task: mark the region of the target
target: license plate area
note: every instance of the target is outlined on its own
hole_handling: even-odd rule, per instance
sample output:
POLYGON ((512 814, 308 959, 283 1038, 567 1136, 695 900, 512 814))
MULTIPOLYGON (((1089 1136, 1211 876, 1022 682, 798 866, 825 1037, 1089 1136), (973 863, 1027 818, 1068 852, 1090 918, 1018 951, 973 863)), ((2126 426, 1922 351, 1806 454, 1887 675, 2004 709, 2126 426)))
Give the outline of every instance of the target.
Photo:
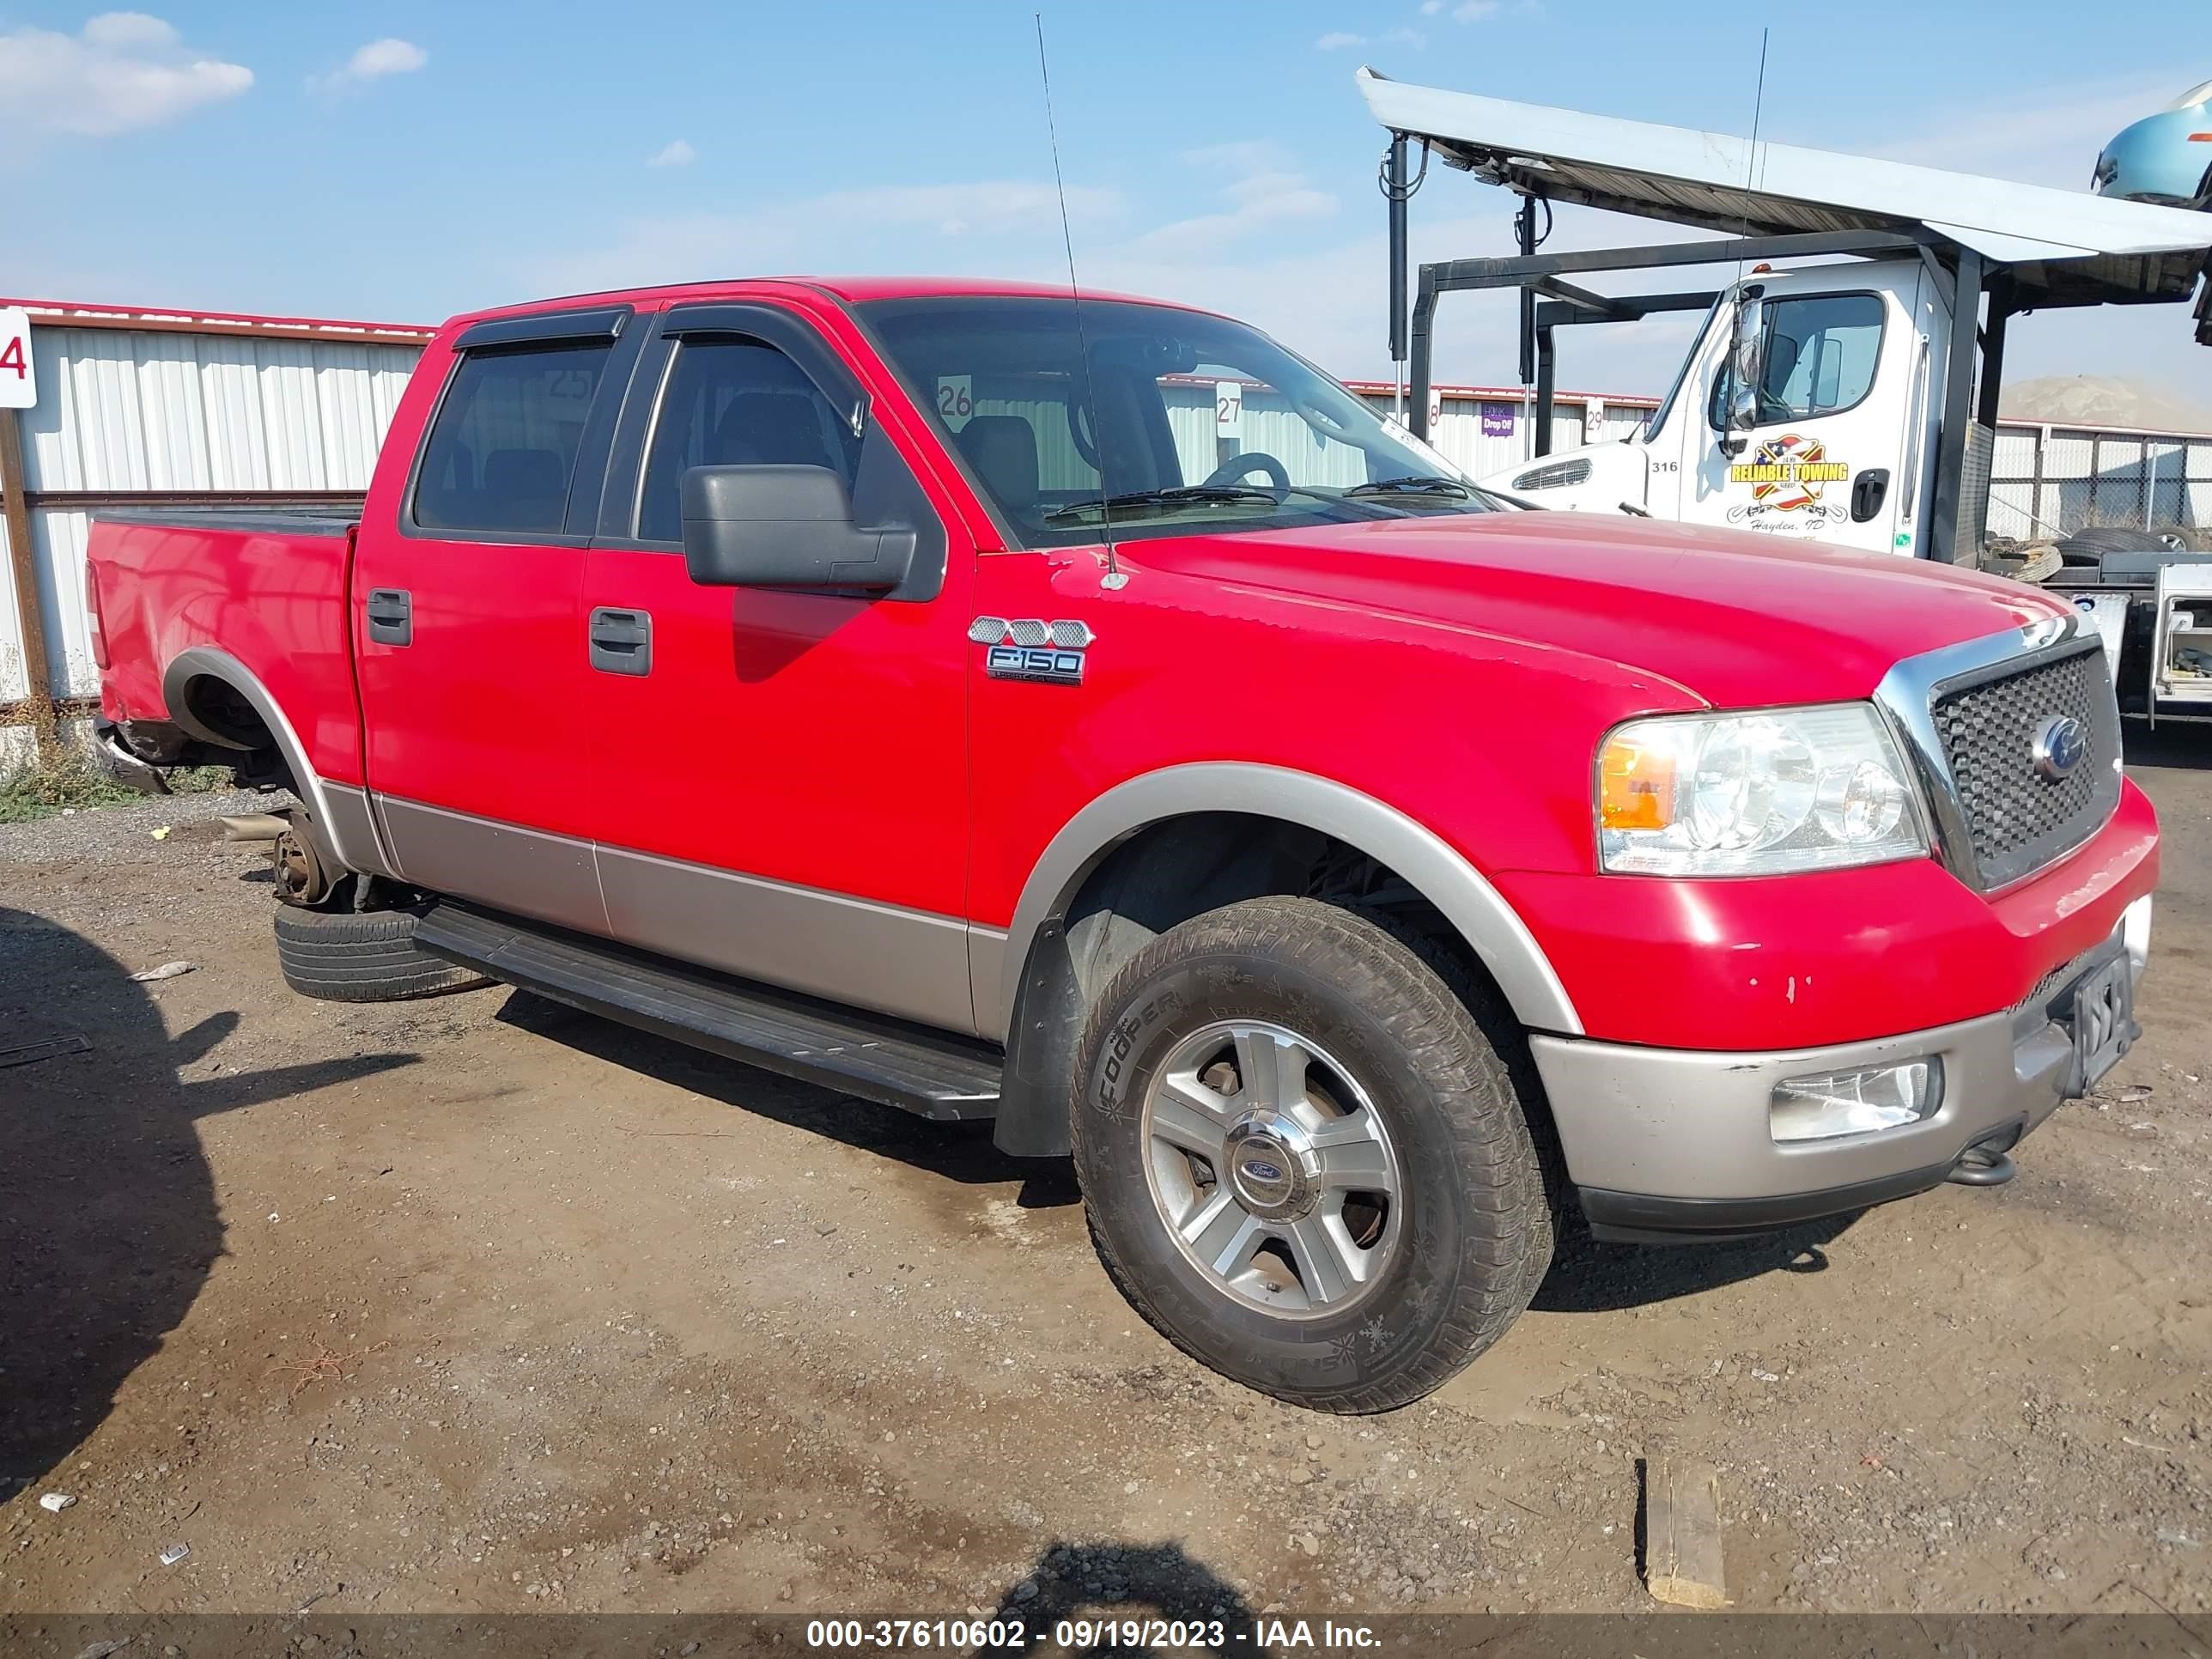
POLYGON ((2141 1031, 2133 1015, 2134 975, 2130 957, 2124 952, 2087 974, 2071 992, 2069 1020, 2074 1051, 2065 1095, 2069 1098, 2083 1096, 2124 1056, 2141 1031))

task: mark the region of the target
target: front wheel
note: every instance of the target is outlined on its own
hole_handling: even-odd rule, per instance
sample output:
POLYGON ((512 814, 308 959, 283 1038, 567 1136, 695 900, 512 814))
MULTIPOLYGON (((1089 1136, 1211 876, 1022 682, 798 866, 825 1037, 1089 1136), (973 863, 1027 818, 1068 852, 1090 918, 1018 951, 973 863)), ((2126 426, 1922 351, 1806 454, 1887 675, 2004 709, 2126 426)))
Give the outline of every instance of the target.
POLYGON ((1292 1403, 1341 1413, 1384 1411, 1422 1398, 1484 1352, 1527 1306, 1550 1262, 1554 1219, 1522 1099, 1502 1052, 1519 1038, 1474 989, 1459 995, 1410 944, 1365 917, 1312 899, 1261 898, 1210 912, 1160 935, 1121 969, 1097 1003, 1079 1054, 1073 1150, 1094 1242, 1109 1272, 1136 1310, 1177 1346, 1218 1371, 1292 1403))

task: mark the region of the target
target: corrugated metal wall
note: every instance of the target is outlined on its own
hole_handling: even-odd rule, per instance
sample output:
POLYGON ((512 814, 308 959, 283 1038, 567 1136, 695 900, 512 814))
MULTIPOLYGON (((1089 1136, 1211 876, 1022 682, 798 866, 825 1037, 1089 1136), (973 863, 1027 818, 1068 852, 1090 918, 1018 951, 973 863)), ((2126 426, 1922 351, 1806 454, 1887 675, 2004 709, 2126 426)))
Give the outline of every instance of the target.
MULTIPOLYGON (((33 326, 32 347, 40 401, 21 416, 28 492, 362 490, 420 348, 410 345, 109 329, 33 326)), ((90 512, 79 507, 34 507, 33 543, 54 696, 84 698, 98 695, 82 605, 82 567, 90 512)), ((0 526, 0 704, 28 695, 3 526, 0 526)))
POLYGON ((2212 528, 2212 435, 2162 435, 2075 428, 2005 425, 2000 428, 1993 471, 1989 532, 2022 539, 2068 535, 2090 526, 2212 528))
MULTIPOLYGON (((1439 400, 1441 413, 1430 442, 1456 465, 1479 478, 1516 465, 1533 456, 1534 398, 1502 391, 1481 394, 1445 392, 1439 400)), ((1562 397, 1555 401, 1551 447, 1555 451, 1624 435, 1640 428, 1645 410, 1642 405, 1562 397)), ((1362 386, 1358 395, 1380 413, 1389 414, 1395 404, 1391 392, 1362 386)))

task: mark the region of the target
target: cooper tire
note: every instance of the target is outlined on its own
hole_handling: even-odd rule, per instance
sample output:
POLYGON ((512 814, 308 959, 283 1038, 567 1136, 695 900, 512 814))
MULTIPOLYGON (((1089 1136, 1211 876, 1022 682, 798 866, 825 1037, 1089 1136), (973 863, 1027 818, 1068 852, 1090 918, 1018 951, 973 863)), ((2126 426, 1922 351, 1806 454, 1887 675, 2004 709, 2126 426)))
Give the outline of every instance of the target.
MULTIPOLYGON (((1480 992, 1456 995, 1419 946, 1360 915, 1312 899, 1269 896, 1213 910, 1161 934, 1120 969, 1096 1004, 1079 1054, 1073 1148, 1094 1245, 1117 1287, 1146 1322, 1194 1358, 1250 1387, 1303 1407, 1342 1413, 1386 1411, 1423 1398, 1480 1356, 1528 1305, 1550 1262, 1557 1217, 1529 1126, 1530 1108, 1505 1057, 1522 1040, 1509 1015, 1480 992), (1203 1174, 1216 1155, 1184 1153, 1178 1120, 1155 1114, 1188 1097, 1193 1060, 1223 1030, 1241 1057, 1243 1029, 1290 1033, 1310 1051, 1298 1063, 1304 1109, 1357 1099, 1383 1143, 1393 1193, 1344 1197, 1341 1222, 1358 1197, 1377 1251, 1395 1241, 1366 1280, 1299 1255, 1286 1237, 1231 1275, 1210 1266, 1219 1224, 1194 1235, 1209 1204, 1274 1206, 1285 1144, 1294 1183, 1319 1140, 1346 1138, 1351 1111, 1299 1142, 1290 1127, 1226 1110, 1248 1139, 1226 1142, 1229 1160, 1259 1145, 1267 1162, 1220 1164, 1209 1189, 1203 1174), (1187 1200, 1176 1168, 1194 1171, 1187 1200), (1270 1282, 1279 1264, 1294 1284, 1270 1282)), ((1341 1182, 1325 1166, 1279 1207, 1292 1229, 1321 1216, 1296 1207, 1341 1182)), ((1241 1074, 1229 1090, 1223 1060, 1208 1069, 1231 1108, 1255 1096, 1241 1074)))
POLYGON ((415 944, 416 914, 404 910, 358 913, 344 909, 320 910, 280 904, 276 912, 275 928, 279 963, 285 982, 298 994, 319 1000, 349 1002, 378 1002, 410 1000, 469 988, 487 982, 483 976, 432 955, 415 944))

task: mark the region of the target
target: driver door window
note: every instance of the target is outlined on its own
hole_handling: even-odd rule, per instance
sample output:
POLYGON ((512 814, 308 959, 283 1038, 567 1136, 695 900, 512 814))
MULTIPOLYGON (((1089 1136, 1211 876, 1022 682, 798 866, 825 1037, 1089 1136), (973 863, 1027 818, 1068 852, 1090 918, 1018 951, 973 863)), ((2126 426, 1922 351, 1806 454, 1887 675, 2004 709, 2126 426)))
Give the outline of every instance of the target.
MULTIPOLYGON (((1863 402, 1872 387, 1880 360, 1885 310, 1880 295, 1868 293, 1821 295, 1767 301, 1764 364, 1759 390, 1759 424, 1778 424, 1841 413, 1863 402)), ((1715 431, 1727 430, 1724 406, 1730 377, 1724 368, 1715 378, 1708 410, 1709 422, 1715 431)))
POLYGON ((670 368, 641 483, 637 535, 641 540, 673 543, 681 540, 680 487, 683 472, 693 466, 777 464, 821 466, 838 472, 850 492, 856 478, 860 441, 797 364, 774 347, 750 338, 684 337, 670 368))

